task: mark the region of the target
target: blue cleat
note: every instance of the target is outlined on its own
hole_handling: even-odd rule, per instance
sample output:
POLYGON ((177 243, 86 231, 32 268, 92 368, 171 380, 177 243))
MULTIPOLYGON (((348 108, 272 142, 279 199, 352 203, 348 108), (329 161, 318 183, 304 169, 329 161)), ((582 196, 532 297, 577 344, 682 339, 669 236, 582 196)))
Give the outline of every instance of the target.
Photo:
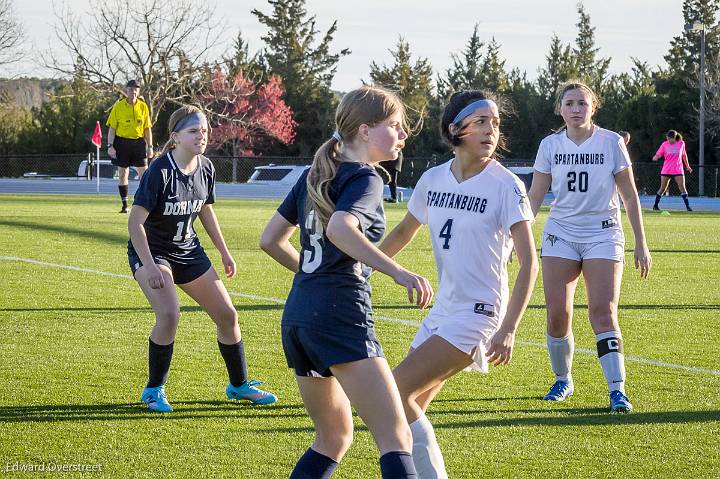
POLYGON ((618 390, 610 392, 610 406, 611 412, 624 413, 629 413, 633 410, 633 406, 630 402, 627 396, 620 391, 618 390))
POLYGON ((563 401, 567 399, 573 395, 574 391, 574 386, 572 382, 565 381, 561 380, 557 380, 552 386, 547 394, 543 398, 544 400, 549 401, 554 401, 558 402, 563 401))
POLYGON ((226 395, 228 399, 235 400, 247 400, 255 404, 267 405, 275 403, 277 401, 277 397, 273 394, 259 389, 255 387, 263 383, 257 380, 250 380, 237 387, 229 384, 226 389, 226 395))
POLYGON ((141 397, 141 401, 147 404, 149 409, 156 412, 172 412, 173 410, 168 401, 165 392, 164 385, 152 388, 144 388, 141 397))

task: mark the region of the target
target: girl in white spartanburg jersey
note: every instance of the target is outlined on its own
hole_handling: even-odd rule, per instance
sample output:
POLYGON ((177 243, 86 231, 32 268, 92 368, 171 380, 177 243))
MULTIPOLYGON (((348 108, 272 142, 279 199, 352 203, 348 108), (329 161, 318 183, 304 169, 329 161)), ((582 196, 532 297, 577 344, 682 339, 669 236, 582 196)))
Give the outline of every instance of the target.
POLYGON ((563 401, 574 394, 571 372, 574 344, 572 329, 572 315, 575 289, 580 275, 584 276, 588 299, 588 316, 596 338, 598 355, 610 393, 610 409, 614 412, 630 412, 633 407, 625 393, 625 374, 622 338, 617 313, 625 253, 623 231, 621 226, 619 194, 622 198, 635 236, 635 266, 645 278, 651 266, 651 258, 646 243, 639 200, 625 143, 620 135, 594 125, 592 118, 598 105, 597 97, 589 87, 581 82, 572 81, 560 86, 556 101, 556 112, 565 120, 565 128, 543 139, 538 150, 529 198, 533 213, 537 214, 550 185, 555 196, 544 231, 541 250, 543 279, 547 309, 547 344, 555 381, 544 399, 551 401, 563 401))
POLYGON ((496 148, 502 139, 499 129, 500 119, 498 106, 482 91, 461 91, 453 95, 445 109, 442 120, 443 137, 453 146, 455 158, 425 172, 417 184, 409 203, 406 216, 387 237, 380 247, 389 256, 395 255, 410 242, 424 223, 428 225, 438 271, 439 287, 435 303, 413 340, 409 354, 393 371, 413 437, 413 458, 419 477, 447 478, 443 459, 431 424, 424 413, 448 378, 466 368, 488 371, 488 364, 500 365, 510 362, 515 333, 528 302, 538 271, 538 267, 531 227, 533 216, 522 182, 494 159, 496 148), (508 294, 507 264, 514 245, 520 266, 512 295, 508 294))
POLYGON ((552 176, 552 190, 555 196, 544 231, 546 235, 551 234, 569 241, 582 243, 604 241, 624 242, 624 237, 620 219, 620 205, 617 187, 613 176, 631 166, 624 140, 616 133, 594 125, 593 135, 579 146, 567 137, 564 130, 559 133, 551 135, 542 140, 533 169, 552 176))
MULTIPOLYGON (((522 181, 496 161, 492 161, 478 174, 460 183, 450 170, 454 159, 429 170, 421 177, 408 204, 408 210, 420 223, 428 225, 438 272, 439 285, 434 305, 412 347, 418 347, 427 337, 424 331, 436 329, 441 321, 459 322, 458 326, 470 328, 474 322, 481 331, 486 342, 498 328, 506 310, 509 297, 507 265, 513 245, 509 227, 520 221, 534 221, 522 181)), ((474 352, 475 368, 487 372, 487 359, 484 355, 485 344, 475 344, 478 348, 474 352)))

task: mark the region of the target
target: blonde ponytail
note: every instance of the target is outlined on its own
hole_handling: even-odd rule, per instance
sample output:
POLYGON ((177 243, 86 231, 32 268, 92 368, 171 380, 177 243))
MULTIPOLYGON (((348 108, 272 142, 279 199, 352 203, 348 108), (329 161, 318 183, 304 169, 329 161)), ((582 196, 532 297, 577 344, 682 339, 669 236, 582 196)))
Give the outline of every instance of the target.
POLYGON ((330 196, 330 187, 337 173, 340 163, 340 146, 353 141, 361 125, 365 124, 372 127, 384 121, 399 112, 402 117, 403 125, 407 131, 407 122, 404 105, 395 93, 380 87, 366 85, 344 95, 337 108, 335 117, 336 129, 332 137, 320 146, 315 155, 306 180, 307 194, 306 215, 314 209, 316 217, 323 226, 327 226, 330 218, 335 210, 335 204, 330 196))
POLYGON ((320 146, 314 157, 312 165, 306 179, 308 198, 308 206, 307 211, 314 210, 318 219, 322 225, 326 226, 331 216, 335 209, 335 205, 329 194, 329 188, 337 173, 339 162, 337 159, 339 141, 333 137, 320 146))

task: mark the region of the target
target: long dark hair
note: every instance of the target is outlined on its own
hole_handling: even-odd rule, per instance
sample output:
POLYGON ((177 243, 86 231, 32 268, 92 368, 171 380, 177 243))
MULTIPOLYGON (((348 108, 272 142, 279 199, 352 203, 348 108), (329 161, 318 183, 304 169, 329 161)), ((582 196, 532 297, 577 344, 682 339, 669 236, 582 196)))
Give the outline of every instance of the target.
MULTIPOLYGON (((462 143, 462 139, 465 135, 464 130, 468 125, 461 127, 455 134, 451 133, 449 127, 452 123, 454 119, 462 109, 477 100, 492 100, 497 104, 499 112, 501 116, 506 108, 505 102, 490 91, 484 90, 462 90, 452 94, 444 110, 440 125, 441 135, 444 140, 452 147, 458 146, 462 143)), ((497 146, 493 154, 493 158, 503 158, 499 151, 508 151, 506 139, 502 132, 500 132, 497 146)))

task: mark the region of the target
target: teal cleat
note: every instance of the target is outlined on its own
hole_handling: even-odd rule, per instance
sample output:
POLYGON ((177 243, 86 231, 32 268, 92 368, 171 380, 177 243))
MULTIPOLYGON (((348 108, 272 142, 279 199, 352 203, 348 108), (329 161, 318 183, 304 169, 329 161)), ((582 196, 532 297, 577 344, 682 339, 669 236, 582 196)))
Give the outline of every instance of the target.
POLYGON ((164 385, 152 388, 144 388, 141 397, 141 401, 147 404, 149 409, 156 412, 172 412, 173 410, 168 401, 165 392, 164 385))
POLYGON ((629 400, 627 396, 620 391, 618 390, 610 392, 610 406, 611 412, 622 413, 629 413, 633 410, 633 406, 629 400))
POLYGON ((554 401, 558 402, 563 401, 567 399, 573 395, 574 391, 574 386, 572 382, 557 380, 552 386, 547 394, 543 398, 544 400, 549 401, 554 401))
POLYGON ((257 380, 250 380, 237 387, 229 384, 226 389, 226 395, 228 399, 235 400, 247 400, 255 404, 266 405, 275 403, 277 401, 277 397, 273 394, 259 389, 255 387, 263 383, 257 380))

